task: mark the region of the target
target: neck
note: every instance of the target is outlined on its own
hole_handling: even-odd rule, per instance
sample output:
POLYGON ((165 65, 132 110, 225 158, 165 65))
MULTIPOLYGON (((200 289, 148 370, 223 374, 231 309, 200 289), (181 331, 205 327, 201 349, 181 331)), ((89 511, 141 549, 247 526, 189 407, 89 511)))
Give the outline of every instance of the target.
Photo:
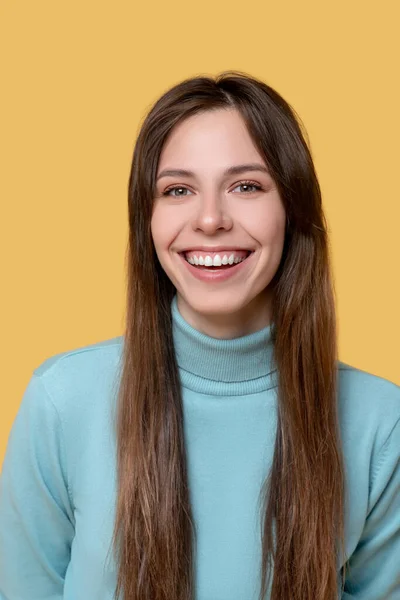
POLYGON ((174 295, 171 306, 173 323, 173 333, 175 353, 182 383, 184 387, 207 394, 219 395, 223 394, 234 395, 248 393, 255 393, 269 388, 275 385, 276 368, 273 353, 274 344, 273 340, 274 332, 273 325, 267 326, 251 334, 230 339, 219 339, 201 332, 190 325, 182 316, 177 305, 177 296, 174 295))
POLYGON ((208 336, 219 339, 232 339, 245 336, 263 329, 271 324, 271 295, 268 289, 265 289, 248 304, 233 312, 227 312, 224 308, 213 312, 212 308, 206 312, 201 312, 196 310, 178 293, 176 294, 177 306, 180 313, 187 323, 200 332, 208 336))

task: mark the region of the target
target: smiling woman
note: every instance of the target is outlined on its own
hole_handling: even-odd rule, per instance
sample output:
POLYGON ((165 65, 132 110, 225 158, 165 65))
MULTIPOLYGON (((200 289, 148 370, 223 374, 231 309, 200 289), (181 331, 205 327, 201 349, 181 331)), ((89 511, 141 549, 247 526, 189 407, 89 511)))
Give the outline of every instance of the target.
POLYGON ((4 462, 0 490, 0 599, 110 600, 224 600, 388 600, 400 597, 400 388, 393 383, 338 361, 335 307, 326 227, 320 189, 312 159, 292 107, 268 84, 242 73, 228 72, 215 77, 193 77, 174 86, 159 98, 145 119, 135 145, 128 191, 129 231, 126 335, 49 358, 34 371, 12 430, 4 462))

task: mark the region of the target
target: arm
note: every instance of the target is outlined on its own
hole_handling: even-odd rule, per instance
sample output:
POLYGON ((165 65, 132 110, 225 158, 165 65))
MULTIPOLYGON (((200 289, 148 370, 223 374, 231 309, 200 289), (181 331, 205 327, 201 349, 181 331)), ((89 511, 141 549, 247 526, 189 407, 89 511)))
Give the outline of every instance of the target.
POLYGON ((398 420, 380 451, 376 464, 371 475, 371 479, 368 514, 362 536, 354 552, 349 560, 349 570, 346 575, 344 592, 342 596, 343 600, 400 600, 400 420, 398 420))
POLYGON ((61 600, 63 596, 64 578, 70 558, 71 543, 74 536, 74 516, 72 502, 69 496, 61 424, 57 411, 46 391, 41 377, 32 374, 10 433, 0 479, 0 600, 61 600))

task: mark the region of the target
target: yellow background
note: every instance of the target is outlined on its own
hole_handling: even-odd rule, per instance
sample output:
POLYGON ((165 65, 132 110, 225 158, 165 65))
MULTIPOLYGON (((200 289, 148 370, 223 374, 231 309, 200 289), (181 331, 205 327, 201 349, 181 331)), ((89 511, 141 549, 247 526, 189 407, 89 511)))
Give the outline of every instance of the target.
POLYGON ((82 0, 0 1, 0 53, 2 64, 0 103, 1 155, 2 358, 0 438, 0 458, 2 462, 9 432, 26 386, 34 368, 54 354, 123 334, 125 303, 125 250, 127 238, 127 185, 134 142, 142 117, 155 99, 171 85, 188 76, 238 69, 261 78, 283 95, 299 113, 308 132, 322 190, 331 237, 339 326, 339 348, 341 360, 400 384, 399 253, 400 188, 399 173, 399 2, 354 0, 248 1, 235 5, 231 0, 154 2, 82 0))

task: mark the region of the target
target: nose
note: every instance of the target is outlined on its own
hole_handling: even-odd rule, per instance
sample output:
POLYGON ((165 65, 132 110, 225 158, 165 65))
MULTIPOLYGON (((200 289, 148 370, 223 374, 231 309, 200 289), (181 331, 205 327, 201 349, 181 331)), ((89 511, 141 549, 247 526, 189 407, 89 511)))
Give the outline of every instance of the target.
POLYGON ((228 214, 225 201, 218 193, 210 193, 199 196, 199 203, 197 207, 197 211, 192 223, 193 229, 196 231, 200 230, 209 235, 213 234, 215 231, 223 229, 228 231, 232 226, 232 219, 228 214))

